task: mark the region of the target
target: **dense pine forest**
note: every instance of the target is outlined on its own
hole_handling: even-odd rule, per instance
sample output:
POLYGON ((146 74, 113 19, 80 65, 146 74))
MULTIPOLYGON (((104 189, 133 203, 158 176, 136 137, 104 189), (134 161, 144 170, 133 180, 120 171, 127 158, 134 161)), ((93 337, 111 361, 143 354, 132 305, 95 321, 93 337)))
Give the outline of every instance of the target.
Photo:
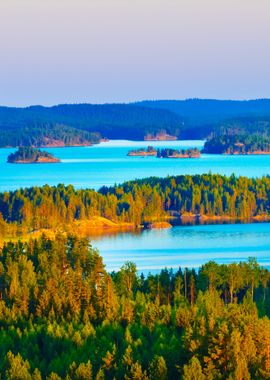
POLYGON ((269 270, 260 267, 252 257, 245 263, 222 265, 210 261, 197 271, 183 268, 173 272, 166 268, 157 275, 144 276, 137 273, 135 264, 127 261, 118 272, 108 274, 97 251, 90 246, 88 240, 75 237, 59 235, 54 241, 42 236, 37 240, 31 240, 27 243, 6 243, 0 252, 0 373, 2 379, 132 379, 136 380, 197 379, 269 379, 270 375, 270 308, 269 270))
POLYGON ((170 217, 180 218, 191 217, 199 222, 206 218, 214 222, 218 219, 236 221, 268 220, 270 216, 270 177, 257 178, 237 177, 233 175, 229 177, 213 174, 204 175, 189 175, 161 178, 152 177, 147 179, 132 181, 112 187, 103 187, 98 191, 87 189, 74 189, 72 185, 67 186, 61 185, 51 187, 47 185, 40 187, 34 187, 0 194, 0 236, 16 236, 43 229, 57 229, 68 230, 75 222, 83 221, 91 227, 91 221, 98 221, 99 217, 105 218, 115 223, 128 223, 135 227, 151 222, 164 220, 170 217))

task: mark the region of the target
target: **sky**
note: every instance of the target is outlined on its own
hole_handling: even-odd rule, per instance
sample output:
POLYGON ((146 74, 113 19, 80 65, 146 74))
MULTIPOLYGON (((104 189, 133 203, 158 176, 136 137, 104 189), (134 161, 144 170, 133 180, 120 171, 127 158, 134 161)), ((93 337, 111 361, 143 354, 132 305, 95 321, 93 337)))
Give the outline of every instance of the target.
POLYGON ((33 104, 51 105, 62 103, 83 103, 129 102, 145 99, 175 99, 198 98, 238 99, 270 98, 270 21, 270 0, 0 0, 0 105, 25 106, 33 104))

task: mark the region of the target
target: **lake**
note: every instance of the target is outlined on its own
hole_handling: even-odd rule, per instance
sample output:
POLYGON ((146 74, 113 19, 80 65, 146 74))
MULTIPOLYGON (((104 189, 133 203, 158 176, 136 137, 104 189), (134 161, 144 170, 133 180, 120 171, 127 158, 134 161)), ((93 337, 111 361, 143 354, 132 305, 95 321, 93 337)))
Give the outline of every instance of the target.
MULTIPOLYGON (((168 175, 214 173, 243 175, 254 177, 270 174, 270 156, 242 156, 204 155, 199 159, 158 159, 154 157, 127 157, 128 150, 148 146, 182 148, 195 147, 202 148, 204 141, 139 142, 123 141, 110 141, 99 145, 88 147, 51 148, 45 149, 63 161, 59 164, 34 164, 18 165, 6 163, 7 156, 16 149, 0 149, 0 191, 16 189, 20 187, 39 186, 46 184, 55 185, 59 183, 72 184, 77 188, 89 187, 97 189, 104 185, 112 185, 128 180, 153 176, 164 177, 168 175)), ((147 230, 136 234, 126 233, 94 239, 92 244, 100 250, 108 270, 118 270, 126 260, 133 260, 137 265, 139 270, 146 273, 150 271, 155 272, 166 266, 170 268, 187 267, 197 267, 209 260, 215 260, 220 263, 243 260, 251 256, 255 256, 261 264, 269 266, 270 238, 270 223, 263 224, 186 226, 181 226, 166 230, 147 230)))
POLYGON ((79 147, 51 148, 46 150, 61 159, 62 163, 56 164, 32 164, 18 165, 6 163, 7 156, 16 149, 0 149, 0 191, 14 190, 20 187, 40 186, 44 184, 55 185, 59 183, 72 184, 77 188, 89 187, 97 189, 104 185, 112 185, 133 179, 137 179, 152 176, 164 177, 168 175, 191 174, 199 174, 211 172, 229 175, 233 173, 237 175, 258 176, 270 174, 270 156, 241 156, 203 155, 198 159, 158 159, 154 157, 128 157, 127 152, 132 149, 148 146, 182 148, 195 147, 202 148, 204 141, 199 141, 137 142, 120 140, 103 143, 90 147, 79 147))
POLYGON ((251 257, 256 257, 259 264, 270 268, 270 223, 264 223, 260 224, 238 224, 189 226, 179 226, 168 229, 156 230, 158 229, 146 230, 136 234, 130 233, 123 233, 93 238, 91 243, 94 247, 98 248, 108 271, 118 270, 126 261, 131 261, 135 262, 139 271, 146 274, 149 272, 155 273, 166 267, 176 269, 180 267, 197 268, 209 260, 214 260, 218 263, 226 263, 244 261, 251 257))

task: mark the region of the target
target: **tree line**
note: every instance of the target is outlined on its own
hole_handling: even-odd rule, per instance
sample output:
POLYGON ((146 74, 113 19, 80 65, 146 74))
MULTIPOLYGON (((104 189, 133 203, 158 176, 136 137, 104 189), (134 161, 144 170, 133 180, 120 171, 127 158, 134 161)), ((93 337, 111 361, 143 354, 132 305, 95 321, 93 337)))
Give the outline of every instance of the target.
POLYGON ((107 273, 99 253, 90 246, 88 240, 72 236, 57 235, 54 241, 43 236, 38 239, 25 242, 7 242, 0 252, 0 374, 3 379, 88 379, 132 379, 137 380, 178 379, 189 380, 202 379, 269 379, 270 373, 269 349, 270 345, 270 302, 269 271, 259 266, 255 259, 251 258, 246 262, 219 265, 214 262, 207 263, 197 270, 184 268, 174 271, 165 268, 158 274, 140 275, 134 263, 126 262, 118 272, 107 273))
POLYGON ((270 214, 270 177, 254 178, 206 174, 202 175, 184 175, 160 179, 155 177, 141 180, 131 181, 111 187, 103 187, 98 191, 87 189, 75 189, 72 185, 66 186, 62 185, 54 186, 33 187, 0 194, 0 236, 20 235, 42 229, 66 229, 76 221, 90 221, 96 217, 102 217, 118 223, 131 223, 134 227, 155 221, 161 221, 171 215, 181 216, 190 215, 197 217, 207 216, 214 221, 217 216, 226 219, 247 221, 268 219, 270 214))

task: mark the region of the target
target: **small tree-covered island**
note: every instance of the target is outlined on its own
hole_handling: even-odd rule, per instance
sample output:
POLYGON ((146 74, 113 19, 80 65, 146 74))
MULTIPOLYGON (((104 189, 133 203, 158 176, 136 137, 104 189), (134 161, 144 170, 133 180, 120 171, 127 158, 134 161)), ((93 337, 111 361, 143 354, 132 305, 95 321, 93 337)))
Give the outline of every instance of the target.
POLYGON ((176 149, 167 148, 165 149, 158 149, 157 154, 157 158, 200 158, 201 155, 199 149, 195 148, 183 149, 178 150, 176 149))
POLYGON ((58 163, 61 161, 60 160, 49 153, 33 147, 19 147, 19 148, 15 153, 11 153, 8 157, 6 162, 16 164, 43 163, 58 163))
POLYGON ((134 150, 130 150, 127 155, 130 156, 157 156, 157 151, 154 147, 150 146, 149 146, 145 149, 146 148, 142 148, 134 150))
POLYGON ((170 148, 158 149, 153 148, 152 146, 148 146, 146 149, 144 148, 129 151, 127 155, 130 156, 143 156, 141 157, 150 156, 154 156, 158 158, 200 158, 201 155, 199 149, 196 148, 182 149, 179 150, 170 148))

